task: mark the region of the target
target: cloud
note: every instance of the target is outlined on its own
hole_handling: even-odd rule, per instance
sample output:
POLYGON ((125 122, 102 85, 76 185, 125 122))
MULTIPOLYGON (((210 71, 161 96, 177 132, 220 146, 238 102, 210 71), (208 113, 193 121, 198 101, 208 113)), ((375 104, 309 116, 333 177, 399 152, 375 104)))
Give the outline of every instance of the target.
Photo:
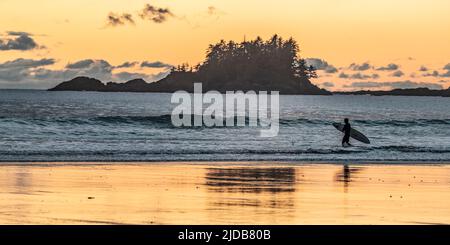
POLYGON ((421 66, 419 69, 419 71, 424 72, 428 71, 428 68, 424 66, 421 66))
POLYGON ((134 80, 132 79, 144 78, 142 79, 146 80, 147 74, 141 73, 124 72, 120 72, 115 74, 115 77, 123 81, 134 80))
POLYGON ((422 75, 425 77, 439 77, 440 75, 438 71, 435 70, 431 73, 428 73, 422 75))
POLYGON ((374 79, 379 78, 379 75, 377 74, 368 75, 360 73, 357 73, 350 75, 349 79, 367 79, 372 78, 374 79))
POLYGON ((327 73, 337 73, 338 71, 339 70, 335 67, 331 65, 329 66, 325 69, 326 74, 327 73))
POLYGON ((24 51, 39 48, 39 45, 35 42, 33 38, 31 38, 31 34, 24 32, 23 32, 10 31, 6 33, 11 37, 4 39, 0 39, 0 51, 3 50, 3 51, 10 50, 17 50, 24 51))
POLYGON ((120 65, 113 67, 116 68, 130 68, 135 66, 135 64, 136 66, 138 62, 127 62, 129 61, 125 62, 120 65))
POLYGON ((445 70, 445 73, 444 73, 439 76, 444 77, 450 77, 450 63, 449 63, 443 67, 443 70, 445 70))
POLYGON ((104 60, 85 59, 71 63, 67 64, 63 70, 46 70, 42 69, 37 71, 37 77, 35 77, 39 79, 60 80, 64 80, 71 79, 77 76, 87 76, 106 81, 112 80, 113 76, 112 72, 114 68, 110 63, 104 60))
POLYGON ((391 74, 391 76, 396 77, 402 77, 404 74, 402 71, 398 70, 399 71, 395 71, 395 72, 391 74))
POLYGON ((128 24, 126 23, 135 25, 135 22, 131 14, 127 13, 120 14, 112 13, 112 12, 108 14, 107 19, 107 25, 110 26, 114 26, 112 27, 128 24))
MULTIPOLYGON (((442 69, 444 70, 443 73, 438 72, 440 71, 434 70, 434 71, 430 73, 426 73, 421 76, 428 77, 443 77, 445 78, 450 77, 450 63, 447 63, 442 69)), ((427 71, 429 70, 425 67, 423 65, 420 69, 420 71, 427 71)))
MULTIPOLYGON (((139 12, 138 16, 144 20, 149 20, 155 23, 162 23, 168 20, 169 17, 174 17, 175 15, 167 8, 161 8, 148 4, 146 4, 143 9, 139 12)), ((124 13, 120 14, 112 12, 110 12, 107 17, 107 26, 111 26, 114 27, 129 24, 136 25, 133 15, 129 13, 124 13)), ((218 13, 216 8, 212 8, 207 10, 214 14, 218 13)))
POLYGON ((25 59, 19 58, 19 59, 3 62, 5 63, 0 63, 0 80, 7 81, 14 81, 12 82, 20 81, 29 77, 31 71, 36 68, 51 65, 55 63, 55 59, 39 59, 41 60, 25 59))
POLYGON ((350 69, 357 71, 362 71, 369 70, 371 67, 369 63, 365 62, 366 63, 360 64, 353 63, 350 65, 350 69))
POLYGON ((9 69, 14 68, 25 69, 43 66, 51 65, 55 63, 55 59, 46 59, 46 58, 38 60, 28 59, 19 58, 11 61, 7 61, 3 63, 0 63, 0 69, 9 69))
POLYGON ((15 82, 20 81, 24 79, 28 76, 28 72, 27 74, 26 70, 18 69, 9 69, 7 70, 0 70, 0 80, 15 82))
POLYGON ((406 89, 417 88, 426 87, 432 89, 443 89, 443 86, 439 84, 434 83, 422 82, 415 82, 407 80, 407 81, 385 82, 354 82, 349 85, 344 85, 344 87, 349 88, 355 88, 359 89, 368 88, 376 88, 389 87, 392 89, 406 89))
POLYGON ((323 82, 321 85, 321 86, 330 88, 335 86, 335 84, 331 82, 323 82))
POLYGON ((317 58, 306 58, 305 61, 307 66, 311 66, 315 68, 317 70, 322 70, 326 72, 327 73, 334 73, 338 72, 337 68, 329 64, 324 60, 317 58))
POLYGON ((392 63, 390 64, 389 64, 386 66, 377 68, 376 70, 383 71, 393 71, 399 69, 399 65, 392 63))
POLYGON ((226 13, 220 10, 213 6, 209 6, 207 10, 207 14, 210 16, 216 16, 218 20, 220 17, 220 16, 227 14, 226 13))
POLYGON ((422 75, 425 77, 446 77, 444 78, 450 77, 450 70, 448 70, 443 73, 439 73, 439 72, 435 70, 431 73, 427 73, 422 75))
MULTIPOLYGON (((108 63, 107 61, 103 60, 93 60, 93 61, 89 66, 80 68, 76 68, 78 76, 89 76, 94 77, 101 80, 109 80, 112 78, 112 74, 113 66, 108 63)), ((79 63, 81 62, 76 62, 79 63)))
POLYGON ((321 59, 317 58, 306 58, 305 61, 307 66, 313 66, 315 69, 320 70, 324 70, 327 66, 328 68, 328 63, 325 61, 321 59))
POLYGON ((360 72, 352 74, 347 74, 343 72, 341 73, 340 73, 338 77, 340 78, 347 79, 356 79, 360 80, 367 79, 375 79, 379 78, 379 75, 375 73, 370 75, 361 73, 360 72))
POLYGON ((343 78, 346 79, 350 77, 350 76, 343 72, 339 74, 339 78, 343 78))
POLYGON ((361 73, 354 73, 356 74, 352 74, 350 77, 350 79, 366 79, 371 77, 369 75, 365 75, 361 73))
POLYGON ((162 79, 166 77, 171 71, 164 71, 154 74, 152 74, 147 76, 148 80, 146 81, 157 81, 162 79))
POLYGON ((156 81, 161 79, 167 76, 170 72, 171 71, 166 71, 162 72, 154 74, 137 73, 129 72, 122 72, 114 74, 113 77, 116 80, 123 81, 127 81, 141 78, 147 81, 156 81))
POLYGON ((81 60, 74 63, 68 63, 70 64, 66 65, 66 68, 71 69, 81 69, 89 67, 90 65, 94 63, 94 60, 90 59, 84 59, 86 60, 81 60))
MULTIPOLYGON (((53 86, 62 81, 69 80, 77 76, 86 76, 91 77, 105 81, 112 81, 121 82, 137 78, 142 78, 147 81, 151 82, 162 79, 170 73, 169 68, 163 71, 155 74, 125 72, 114 73, 114 69, 121 67, 131 67, 132 63, 136 66, 137 62, 126 62, 118 66, 112 66, 107 60, 85 59, 69 63, 62 69, 49 69, 45 67, 56 63, 54 59, 47 58, 41 59, 21 59, 23 58, 0 63, 0 87, 5 88, 39 88, 46 89, 53 86)), ((164 63, 153 62, 155 66, 162 67, 164 63)))
POLYGON ((382 83, 376 82, 354 82, 349 85, 344 85, 344 87, 351 88, 349 87, 358 88, 368 88, 383 87, 382 83))
POLYGON ((18 31, 8 31, 7 34, 11 36, 34 36, 31 33, 18 31))
POLYGON ((167 8, 161 8, 153 6, 149 4, 146 4, 144 8, 140 13, 139 15, 142 19, 147 20, 149 20, 155 23, 162 23, 166 21, 169 17, 173 17, 175 15, 167 8))
POLYGON ((169 69, 173 67, 172 65, 158 61, 153 62, 145 61, 141 63, 141 67, 156 68, 167 68, 169 69))
POLYGON ((211 15, 216 15, 217 14, 217 10, 216 7, 212 6, 209 6, 208 9, 208 14, 211 15))

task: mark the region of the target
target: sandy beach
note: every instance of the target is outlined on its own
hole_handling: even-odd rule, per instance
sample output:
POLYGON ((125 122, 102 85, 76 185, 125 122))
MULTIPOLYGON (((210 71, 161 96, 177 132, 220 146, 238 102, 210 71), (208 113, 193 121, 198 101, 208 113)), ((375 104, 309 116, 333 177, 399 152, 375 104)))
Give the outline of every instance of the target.
POLYGON ((382 164, 357 164, 263 163, 205 162, 201 163, 182 162, 178 163, 2 163, 0 170, 0 224, 7 224, 450 224, 450 165, 382 164))

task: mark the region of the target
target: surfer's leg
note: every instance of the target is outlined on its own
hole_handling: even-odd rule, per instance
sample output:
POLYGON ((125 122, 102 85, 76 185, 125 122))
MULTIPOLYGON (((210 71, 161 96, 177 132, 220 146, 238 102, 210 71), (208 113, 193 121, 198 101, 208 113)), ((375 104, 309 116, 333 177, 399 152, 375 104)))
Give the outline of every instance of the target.
POLYGON ((342 147, 343 145, 344 147, 345 143, 350 146, 352 145, 349 143, 349 139, 350 137, 346 135, 343 137, 342 143, 342 147))

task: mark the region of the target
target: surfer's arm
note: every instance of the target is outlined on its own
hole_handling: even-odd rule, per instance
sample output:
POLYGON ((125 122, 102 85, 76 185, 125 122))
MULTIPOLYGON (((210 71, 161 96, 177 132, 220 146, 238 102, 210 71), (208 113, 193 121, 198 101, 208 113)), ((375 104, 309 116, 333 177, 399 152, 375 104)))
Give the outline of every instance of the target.
POLYGON ((344 125, 343 131, 345 134, 349 134, 351 129, 350 125, 344 125))

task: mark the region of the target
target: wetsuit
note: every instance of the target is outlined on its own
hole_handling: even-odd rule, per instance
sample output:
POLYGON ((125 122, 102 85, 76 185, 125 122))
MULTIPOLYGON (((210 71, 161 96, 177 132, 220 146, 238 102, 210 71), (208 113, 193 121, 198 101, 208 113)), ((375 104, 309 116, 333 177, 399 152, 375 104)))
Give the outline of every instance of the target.
POLYGON ((344 132, 344 136, 342 140, 342 145, 344 145, 344 143, 348 143, 346 144, 350 145, 349 141, 350 139, 351 125, 348 123, 347 122, 344 126, 343 130, 344 132))

